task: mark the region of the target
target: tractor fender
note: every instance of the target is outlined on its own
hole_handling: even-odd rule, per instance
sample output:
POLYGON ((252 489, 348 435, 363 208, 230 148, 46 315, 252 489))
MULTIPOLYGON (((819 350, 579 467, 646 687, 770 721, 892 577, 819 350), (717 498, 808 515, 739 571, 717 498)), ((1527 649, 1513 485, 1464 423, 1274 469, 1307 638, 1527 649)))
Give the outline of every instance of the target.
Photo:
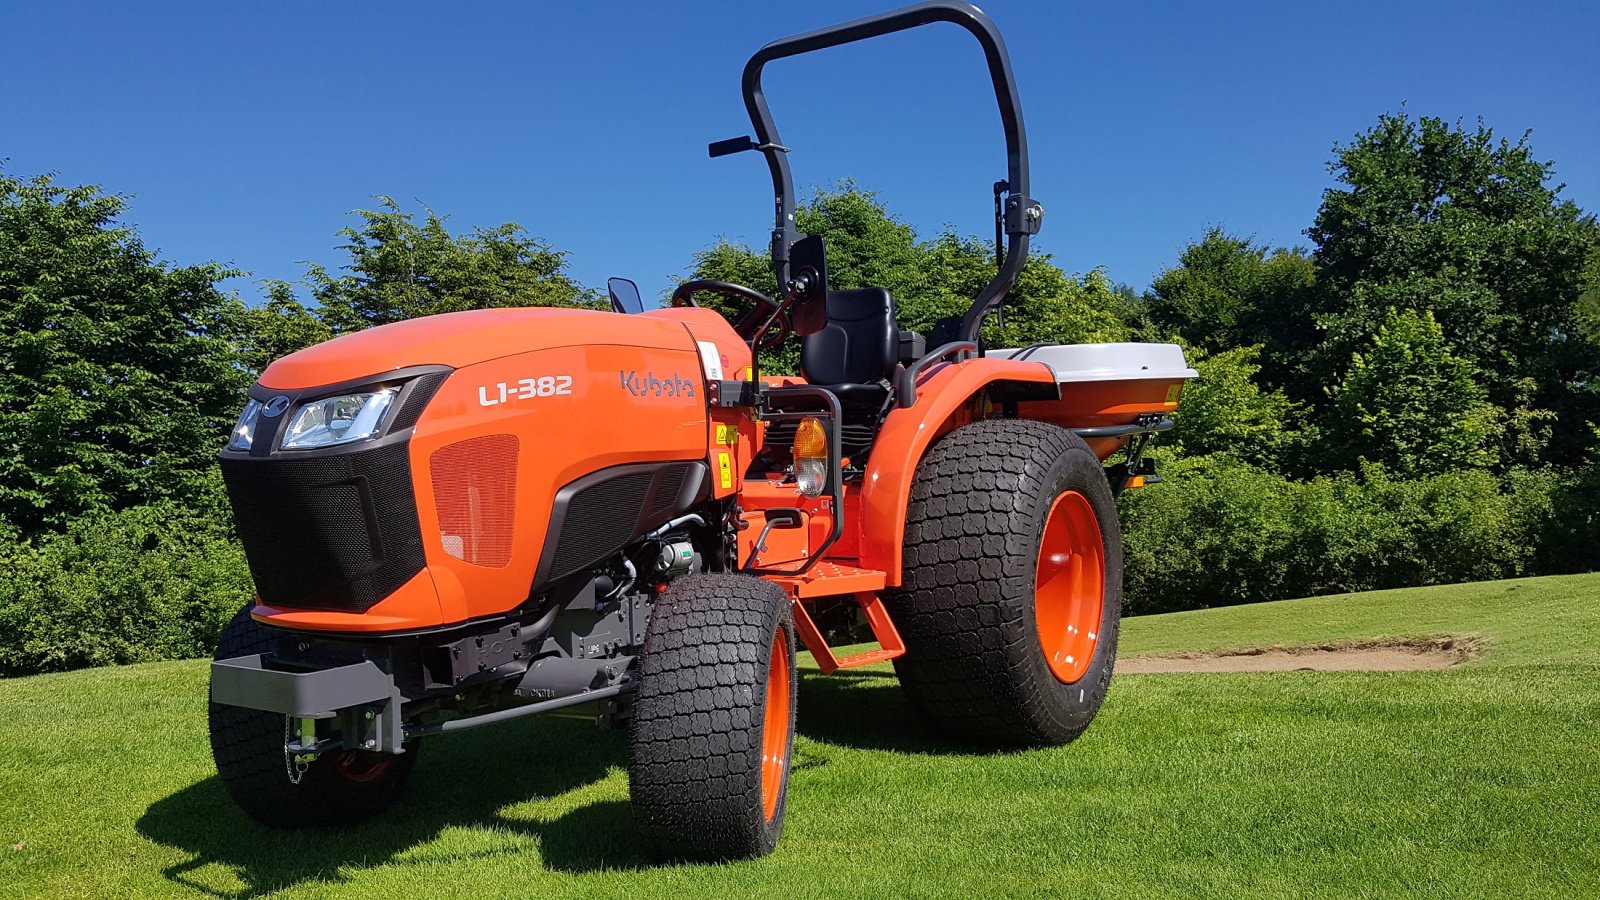
POLYGON ((916 469, 929 446, 940 436, 987 414, 969 403, 982 392, 992 399, 1037 400, 1059 398, 1059 387, 1054 372, 1043 363, 985 357, 937 365, 918 379, 914 406, 894 409, 888 414, 872 449, 862 488, 859 521, 860 566, 885 571, 888 586, 901 584, 903 535, 912 484, 916 469))

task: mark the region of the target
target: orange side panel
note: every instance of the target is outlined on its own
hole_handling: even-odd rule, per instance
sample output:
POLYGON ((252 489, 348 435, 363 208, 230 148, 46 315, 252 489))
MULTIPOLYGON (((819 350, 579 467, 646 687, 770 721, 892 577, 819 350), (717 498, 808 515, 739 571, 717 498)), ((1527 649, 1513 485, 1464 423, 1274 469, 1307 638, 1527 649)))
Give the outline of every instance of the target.
POLYGON ((912 480, 917 465, 934 438, 970 420, 965 404, 984 386, 997 381, 1055 383, 1054 374, 1043 364, 994 358, 981 358, 940 365, 920 378, 915 406, 891 411, 872 450, 861 495, 861 514, 859 518, 859 566, 886 571, 888 584, 895 587, 901 583, 903 533, 912 480))
POLYGON ((1061 400, 1023 402, 1018 404, 1018 417, 1041 420, 1068 427, 1084 427, 1131 423, 1142 413, 1169 413, 1176 409, 1183 384, 1182 380, 1142 380, 1099 381, 1061 384, 1061 400))

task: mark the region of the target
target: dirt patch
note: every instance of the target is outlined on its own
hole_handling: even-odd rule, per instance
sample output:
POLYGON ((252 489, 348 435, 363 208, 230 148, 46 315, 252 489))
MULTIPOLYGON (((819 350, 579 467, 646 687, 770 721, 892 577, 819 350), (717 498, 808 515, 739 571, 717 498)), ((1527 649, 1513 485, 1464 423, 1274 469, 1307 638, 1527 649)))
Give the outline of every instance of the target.
POLYGON ((1116 674, 1254 672, 1317 671, 1415 671, 1445 669, 1469 660, 1480 652, 1480 644, 1476 639, 1449 636, 1423 639, 1401 639, 1335 643, 1314 646, 1250 648, 1210 652, 1140 656, 1117 660, 1116 674))

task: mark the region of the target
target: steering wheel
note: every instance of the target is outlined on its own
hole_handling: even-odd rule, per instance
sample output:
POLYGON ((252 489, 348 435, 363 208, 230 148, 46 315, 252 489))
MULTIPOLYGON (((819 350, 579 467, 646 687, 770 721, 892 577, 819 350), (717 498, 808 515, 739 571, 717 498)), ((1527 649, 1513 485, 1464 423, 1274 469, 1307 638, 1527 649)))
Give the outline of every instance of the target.
MULTIPOLYGON (((779 304, 758 291, 735 283, 712 280, 693 280, 681 283, 668 300, 672 307, 686 307, 699 308, 692 295, 701 291, 733 297, 751 303, 753 307, 732 326, 740 337, 749 340, 767 319, 780 309, 779 304)), ((769 349, 780 344, 789 336, 790 326, 786 316, 779 315, 762 335, 757 345, 757 349, 769 349)))

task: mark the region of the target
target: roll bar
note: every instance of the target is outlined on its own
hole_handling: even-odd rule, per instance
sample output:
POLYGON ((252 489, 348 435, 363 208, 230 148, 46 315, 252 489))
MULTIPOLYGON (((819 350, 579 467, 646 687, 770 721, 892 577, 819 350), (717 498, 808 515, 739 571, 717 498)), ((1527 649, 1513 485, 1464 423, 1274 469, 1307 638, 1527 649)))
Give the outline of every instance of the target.
POLYGON ((1008 158, 1006 181, 996 189, 1008 192, 1000 219, 1007 240, 1004 258, 996 275, 979 293, 962 321, 959 339, 975 342, 983 319, 1000 304, 1018 277, 1027 256, 1030 236, 1039 232, 1044 209, 1029 195, 1029 166, 1021 105, 1005 44, 994 22, 976 6, 962 0, 928 0, 923 3, 776 40, 759 49, 745 65, 742 82, 744 99, 757 136, 716 142, 709 146, 712 157, 753 149, 765 155, 776 195, 776 219, 771 242, 771 257, 780 291, 789 284, 789 247, 801 237, 795 227, 795 191, 788 160, 761 85, 762 69, 769 62, 941 21, 962 26, 976 38, 984 52, 1002 120, 1008 158))

